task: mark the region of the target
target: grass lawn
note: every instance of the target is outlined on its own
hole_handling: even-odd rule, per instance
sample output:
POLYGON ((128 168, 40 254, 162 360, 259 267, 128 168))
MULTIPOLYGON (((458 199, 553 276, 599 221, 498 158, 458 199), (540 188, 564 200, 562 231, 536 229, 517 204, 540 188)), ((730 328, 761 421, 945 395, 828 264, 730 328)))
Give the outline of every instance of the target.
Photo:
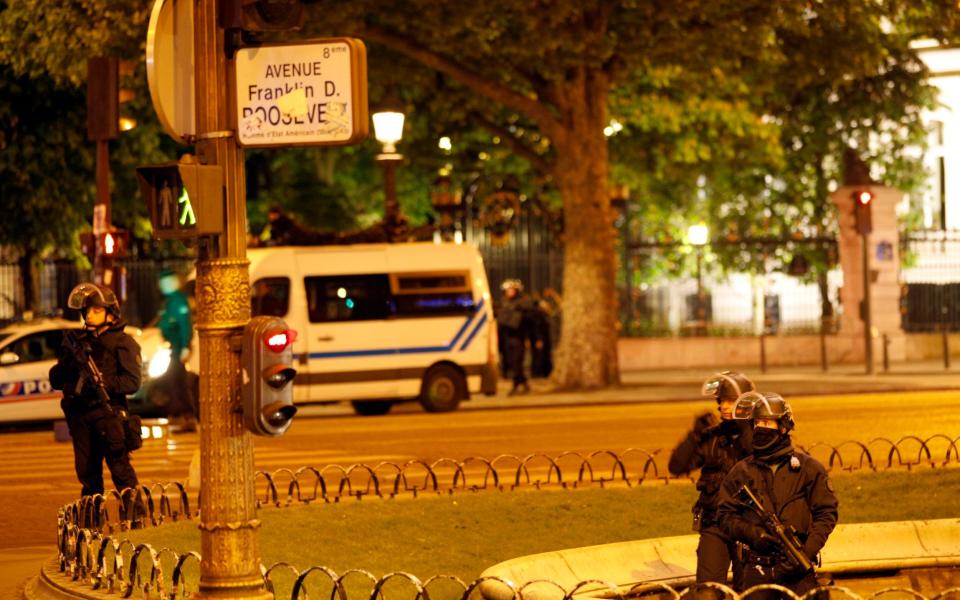
MULTIPOLYGON (((260 537, 263 564, 285 561, 302 570, 314 565, 324 565, 340 573, 352 568, 366 569, 378 577, 394 571, 406 571, 424 579, 437 574, 455 575, 468 582, 476 578, 485 568, 510 558, 558 549, 690 533, 690 509, 696 497, 696 489, 687 483, 651 484, 633 488, 465 493, 395 500, 347 500, 342 503, 260 509, 259 516, 263 522, 260 537)), ((913 472, 837 473, 832 478, 840 497, 840 523, 947 518, 960 516, 960 469, 925 469, 913 472)), ((181 522, 126 533, 131 540, 148 542, 156 549, 168 547, 178 551, 201 550, 196 522, 181 522)))

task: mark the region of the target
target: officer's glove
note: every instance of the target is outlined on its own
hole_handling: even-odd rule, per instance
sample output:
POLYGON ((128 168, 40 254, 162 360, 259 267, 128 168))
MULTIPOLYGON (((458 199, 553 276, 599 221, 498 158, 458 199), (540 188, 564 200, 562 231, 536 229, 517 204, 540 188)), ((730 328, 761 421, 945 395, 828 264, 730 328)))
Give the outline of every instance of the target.
POLYGON ((754 551, 760 554, 767 555, 771 555, 778 551, 780 547, 780 543, 778 539, 770 534, 764 529, 758 526, 754 526, 751 532, 751 538, 749 544, 754 551))
POLYGON ((693 430, 694 435, 699 438, 708 430, 719 423, 719 420, 714 412, 706 412, 696 417, 694 421, 693 430))
POLYGON ((809 571, 793 560, 785 557, 780 559, 774 567, 774 573, 779 578, 781 577, 787 579, 798 579, 806 575, 809 571))

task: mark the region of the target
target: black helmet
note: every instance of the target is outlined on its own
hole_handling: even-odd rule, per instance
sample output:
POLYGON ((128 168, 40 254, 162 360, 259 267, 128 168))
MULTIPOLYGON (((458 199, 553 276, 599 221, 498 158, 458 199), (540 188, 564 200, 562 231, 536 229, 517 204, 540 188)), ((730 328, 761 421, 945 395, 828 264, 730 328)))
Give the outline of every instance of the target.
POLYGON ((760 393, 755 391, 742 394, 738 399, 734 409, 734 419, 741 420, 747 420, 768 419, 775 420, 787 431, 793 430, 795 426, 790 405, 781 395, 771 392, 760 393))
POLYGON ((80 311, 82 315, 89 308, 95 306, 104 308, 116 318, 120 318, 120 305, 113 291, 106 287, 97 285, 92 283, 82 283, 74 287, 71 291, 68 298, 68 308, 80 311))
POLYGON ((703 385, 701 391, 703 396, 713 396, 719 401, 722 399, 737 400, 743 393, 754 391, 755 387, 752 381, 740 372, 726 371, 715 374, 706 380, 703 385))

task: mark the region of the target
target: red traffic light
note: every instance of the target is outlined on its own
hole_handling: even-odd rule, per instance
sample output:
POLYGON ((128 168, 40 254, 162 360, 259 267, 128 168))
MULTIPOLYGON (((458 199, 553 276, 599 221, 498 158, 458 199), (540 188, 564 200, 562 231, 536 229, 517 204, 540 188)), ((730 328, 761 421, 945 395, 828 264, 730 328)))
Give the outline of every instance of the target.
POLYGON ((281 353, 295 341, 297 334, 295 330, 288 329, 286 330, 277 329, 266 332, 263 337, 263 341, 270 350, 276 353, 281 353))
POLYGON ((872 192, 864 190, 856 193, 856 199, 859 204, 864 205, 868 205, 873 200, 873 196, 872 192))

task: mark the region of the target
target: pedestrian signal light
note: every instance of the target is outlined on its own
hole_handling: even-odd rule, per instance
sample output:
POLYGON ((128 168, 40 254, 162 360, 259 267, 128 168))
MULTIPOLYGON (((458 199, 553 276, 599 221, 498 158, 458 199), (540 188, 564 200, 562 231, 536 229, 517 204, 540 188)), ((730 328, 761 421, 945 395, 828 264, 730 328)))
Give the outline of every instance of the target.
MULTIPOLYGON (((129 240, 129 234, 126 230, 118 229, 112 229, 98 235, 92 240, 95 245, 93 249, 94 256, 97 254, 108 257, 115 258, 125 256, 129 240)), ((81 235, 81 241, 84 246, 84 251, 87 251, 86 244, 91 240, 86 240, 81 235)), ((93 233, 89 235, 93 238, 93 233)))
POLYGON ((267 332, 264 342, 270 350, 276 353, 281 353, 296 340, 296 332, 292 330, 275 330, 267 332))
POLYGON ((116 242, 114 236, 109 232, 104 235, 104 253, 108 255, 113 255, 116 249, 116 242))
POLYGON ((855 226, 856 230, 862 235, 868 235, 872 230, 872 209, 871 207, 874 196, 872 192, 868 190, 858 190, 853 193, 855 226))
POLYGON ((153 229, 153 237, 157 239, 182 239, 222 233, 224 229, 224 191, 222 171, 220 167, 193 163, 189 158, 182 161, 138 167, 137 172, 142 195, 147 206, 153 229))
POLYGON ((244 422, 247 429, 256 435, 281 436, 289 427, 297 410, 293 403, 293 381, 297 372, 292 366, 293 353, 292 346, 297 334, 281 319, 268 316, 260 316, 251 320, 244 330, 241 361, 243 370, 243 385, 242 390, 244 422))

